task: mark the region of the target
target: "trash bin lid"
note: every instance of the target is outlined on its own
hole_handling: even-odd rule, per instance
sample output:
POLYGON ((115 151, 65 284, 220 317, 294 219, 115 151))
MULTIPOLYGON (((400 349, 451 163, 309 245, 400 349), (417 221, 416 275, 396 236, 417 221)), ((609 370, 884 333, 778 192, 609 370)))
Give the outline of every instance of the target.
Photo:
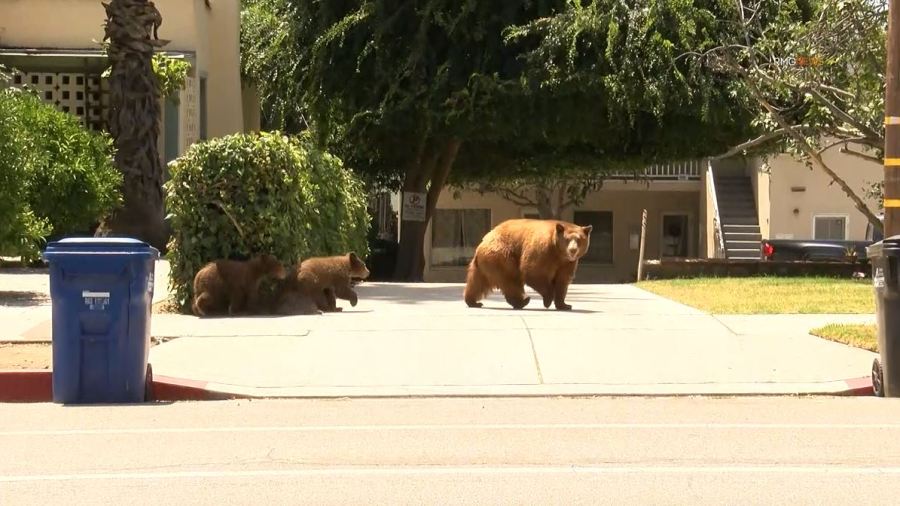
POLYGON ((881 241, 869 245, 866 249, 868 257, 880 257, 884 256, 895 257, 900 256, 900 235, 896 235, 884 239, 881 241))
POLYGON ((158 255, 158 251, 148 244, 137 239, 124 237, 70 237, 49 243, 44 254, 88 253, 152 253, 158 255))

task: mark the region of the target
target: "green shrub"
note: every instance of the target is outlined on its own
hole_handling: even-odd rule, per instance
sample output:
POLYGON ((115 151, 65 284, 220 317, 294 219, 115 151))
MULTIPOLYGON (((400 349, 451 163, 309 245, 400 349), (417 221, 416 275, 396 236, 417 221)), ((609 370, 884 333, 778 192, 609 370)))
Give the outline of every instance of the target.
POLYGON ((16 193, 9 202, 3 202, 1 214, 4 223, 11 223, 13 227, 4 227, 0 248, 4 254, 20 255, 28 259, 35 259, 45 237, 88 232, 93 225, 121 203, 120 188, 122 177, 113 164, 113 147, 109 135, 88 131, 75 116, 59 111, 29 91, 7 89, 0 92, 0 169, 5 182, 3 192, 16 193))
POLYGON ((310 256, 332 255, 355 251, 364 258, 368 253, 366 195, 362 182, 335 157, 318 149, 306 137, 292 138, 273 132, 257 134, 238 134, 195 144, 170 166, 171 179, 165 184, 173 236, 169 245, 171 275, 170 286, 183 310, 187 310, 192 293, 193 276, 205 262, 221 258, 244 259, 259 253, 271 253, 287 266, 310 256))
POLYGON ((21 110, 23 127, 34 137, 34 161, 30 164, 29 179, 30 183, 29 200, 31 209, 39 216, 48 220, 51 226, 51 235, 56 236, 77 233, 86 233, 98 221, 122 203, 120 189, 123 177, 113 164, 114 149, 111 137, 106 133, 99 133, 87 130, 76 116, 59 111, 42 101, 35 95, 28 94, 23 97, 21 110))
POLYGON ((28 204, 27 192, 28 182, 26 166, 30 163, 29 157, 35 152, 31 146, 32 139, 21 127, 18 115, 17 100, 12 90, 2 90, 0 94, 0 254, 33 258, 39 254, 38 246, 40 239, 49 232, 50 227, 48 223, 34 215, 28 204))

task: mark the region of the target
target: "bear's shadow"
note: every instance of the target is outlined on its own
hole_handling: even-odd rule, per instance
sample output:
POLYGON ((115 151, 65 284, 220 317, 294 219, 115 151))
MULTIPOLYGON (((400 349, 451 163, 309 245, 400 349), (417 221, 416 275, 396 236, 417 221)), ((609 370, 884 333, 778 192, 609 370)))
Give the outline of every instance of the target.
POLYGON ((519 309, 515 309, 511 307, 483 306, 480 308, 472 308, 475 309, 482 309, 496 311, 519 312, 542 312, 565 313, 593 314, 598 313, 602 313, 602 311, 573 308, 569 310, 556 310, 555 308, 531 307, 527 307, 519 309))
POLYGON ((299 316, 311 316, 309 317, 322 316, 328 314, 343 314, 366 313, 375 312, 371 309, 355 310, 357 309, 345 309, 342 311, 319 314, 294 314, 278 315, 254 314, 222 315, 195 316, 201 320, 225 320, 238 318, 245 319, 258 319, 263 320, 285 318, 299 316))

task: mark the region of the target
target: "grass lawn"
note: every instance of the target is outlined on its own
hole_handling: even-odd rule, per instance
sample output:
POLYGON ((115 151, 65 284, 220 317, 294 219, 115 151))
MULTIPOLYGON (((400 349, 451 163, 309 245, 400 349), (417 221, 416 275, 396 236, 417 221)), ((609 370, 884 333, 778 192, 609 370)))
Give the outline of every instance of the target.
POLYGON ((811 330, 810 334, 826 339, 842 343, 874 352, 878 353, 877 344, 877 325, 860 325, 832 324, 824 327, 811 330))
POLYGON ((803 277, 748 277, 744 278, 703 278, 645 281, 637 283, 638 287, 712 314, 868 314, 875 312, 873 287, 870 280, 803 277))

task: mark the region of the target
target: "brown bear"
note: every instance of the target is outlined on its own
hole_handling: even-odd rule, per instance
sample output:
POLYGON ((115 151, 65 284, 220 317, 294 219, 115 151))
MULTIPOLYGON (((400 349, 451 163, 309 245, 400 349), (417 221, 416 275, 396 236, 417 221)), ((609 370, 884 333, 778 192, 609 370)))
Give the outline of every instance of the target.
POLYGON ((272 276, 277 279, 285 279, 287 272, 283 265, 272 255, 263 254, 246 261, 241 261, 221 259, 208 263, 197 272, 193 281, 194 294, 192 305, 192 312, 198 316, 210 316, 222 314, 235 315, 246 311, 253 312, 259 309, 258 297, 260 285, 264 278, 272 276))
POLYGON ((289 277, 289 283, 293 284, 300 292, 311 298, 319 310, 327 312, 341 311, 336 302, 337 297, 351 302, 351 306, 355 306, 358 301, 358 296, 352 288, 353 280, 366 279, 369 275, 369 271, 365 264, 353 251, 345 255, 325 257, 315 257, 304 260, 294 269, 289 277))
POLYGON ((553 302, 557 310, 569 310, 572 306, 565 303, 568 287, 573 279, 579 259, 588 251, 592 226, 582 226, 559 220, 513 219, 500 223, 484 236, 469 265, 463 299, 469 307, 482 307, 481 301, 497 287, 501 290, 509 304, 516 309, 524 308, 530 301, 530 297, 525 296, 524 285, 528 285, 543 297, 544 308, 549 308, 553 302))

